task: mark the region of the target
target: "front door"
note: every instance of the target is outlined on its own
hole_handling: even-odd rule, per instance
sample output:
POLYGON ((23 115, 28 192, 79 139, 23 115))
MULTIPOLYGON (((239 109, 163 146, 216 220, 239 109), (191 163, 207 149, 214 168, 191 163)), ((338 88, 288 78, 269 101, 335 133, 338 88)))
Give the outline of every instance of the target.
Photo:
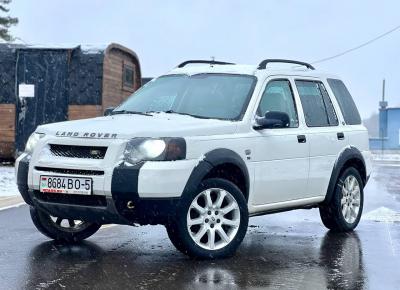
POLYGON ((291 81, 284 79, 270 79, 266 85, 257 110, 257 114, 260 118, 268 111, 277 111, 287 113, 290 119, 290 123, 288 127, 284 128, 275 128, 258 130, 253 157, 255 172, 254 181, 254 192, 252 205, 262 205, 299 199, 305 197, 307 193, 307 189, 309 166, 309 147, 303 122, 299 122, 299 116, 301 111, 296 104, 291 81))
POLYGON ((18 154, 24 150, 25 144, 31 133, 35 131, 36 127, 42 124, 57 122, 67 120, 68 112, 68 92, 67 88, 68 82, 68 52, 64 50, 26 49, 17 50, 18 55, 17 58, 16 84, 27 84, 34 85, 34 96, 27 98, 17 98, 16 131, 16 149, 18 154))

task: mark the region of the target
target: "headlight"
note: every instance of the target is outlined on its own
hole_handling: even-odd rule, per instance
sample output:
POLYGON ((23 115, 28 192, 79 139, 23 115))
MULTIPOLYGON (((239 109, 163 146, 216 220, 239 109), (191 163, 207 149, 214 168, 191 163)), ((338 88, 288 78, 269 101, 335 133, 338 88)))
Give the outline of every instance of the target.
POLYGON ((124 160, 132 164, 135 164, 141 161, 167 161, 180 160, 185 159, 186 155, 186 141, 182 138, 162 138, 158 139, 148 138, 134 138, 127 143, 124 153, 124 160))
POLYGON ((33 151, 36 146, 38 141, 46 135, 41 133, 35 133, 35 132, 31 134, 26 144, 25 151, 25 153, 32 154, 33 151))

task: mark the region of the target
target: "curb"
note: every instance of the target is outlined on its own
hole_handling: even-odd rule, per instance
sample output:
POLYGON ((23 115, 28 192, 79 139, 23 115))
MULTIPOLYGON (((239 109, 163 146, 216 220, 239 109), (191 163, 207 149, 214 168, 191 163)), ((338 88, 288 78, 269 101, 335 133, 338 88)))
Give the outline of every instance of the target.
POLYGON ((11 208, 20 206, 24 204, 25 204, 21 196, 7 196, 5 197, 0 197, 0 211, 3 210, 11 208))

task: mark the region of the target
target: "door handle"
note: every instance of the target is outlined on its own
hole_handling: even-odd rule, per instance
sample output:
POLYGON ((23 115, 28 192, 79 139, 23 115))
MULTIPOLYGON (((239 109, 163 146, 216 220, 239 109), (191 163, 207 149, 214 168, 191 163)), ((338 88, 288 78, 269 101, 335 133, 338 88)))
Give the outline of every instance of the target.
POLYGON ((340 140, 344 140, 345 138, 344 133, 342 132, 338 132, 337 135, 337 139, 340 140))
POLYGON ((306 143, 306 136, 304 135, 297 135, 298 144, 299 143, 306 143))

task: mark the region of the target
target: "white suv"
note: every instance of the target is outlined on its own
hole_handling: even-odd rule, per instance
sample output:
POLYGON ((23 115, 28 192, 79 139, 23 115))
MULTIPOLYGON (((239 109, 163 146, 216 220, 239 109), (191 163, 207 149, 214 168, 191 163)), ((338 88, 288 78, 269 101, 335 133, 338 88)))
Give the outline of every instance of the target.
POLYGON ((205 258, 225 257, 233 254, 245 236, 249 217, 282 211, 318 207, 325 227, 337 231, 351 231, 358 225, 363 207, 363 189, 369 178, 371 167, 367 130, 362 126, 359 114, 350 94, 341 80, 334 76, 317 73, 310 64, 296 61, 269 59, 261 62, 258 66, 242 65, 213 61, 186 61, 168 73, 151 81, 104 117, 39 126, 27 142, 26 151, 16 162, 17 181, 21 194, 30 206, 33 222, 41 232, 50 238, 67 242, 76 242, 91 236, 104 224, 164 224, 171 241, 177 249, 191 256, 205 258), (273 70, 269 64, 278 62, 292 65, 289 70, 273 70))

